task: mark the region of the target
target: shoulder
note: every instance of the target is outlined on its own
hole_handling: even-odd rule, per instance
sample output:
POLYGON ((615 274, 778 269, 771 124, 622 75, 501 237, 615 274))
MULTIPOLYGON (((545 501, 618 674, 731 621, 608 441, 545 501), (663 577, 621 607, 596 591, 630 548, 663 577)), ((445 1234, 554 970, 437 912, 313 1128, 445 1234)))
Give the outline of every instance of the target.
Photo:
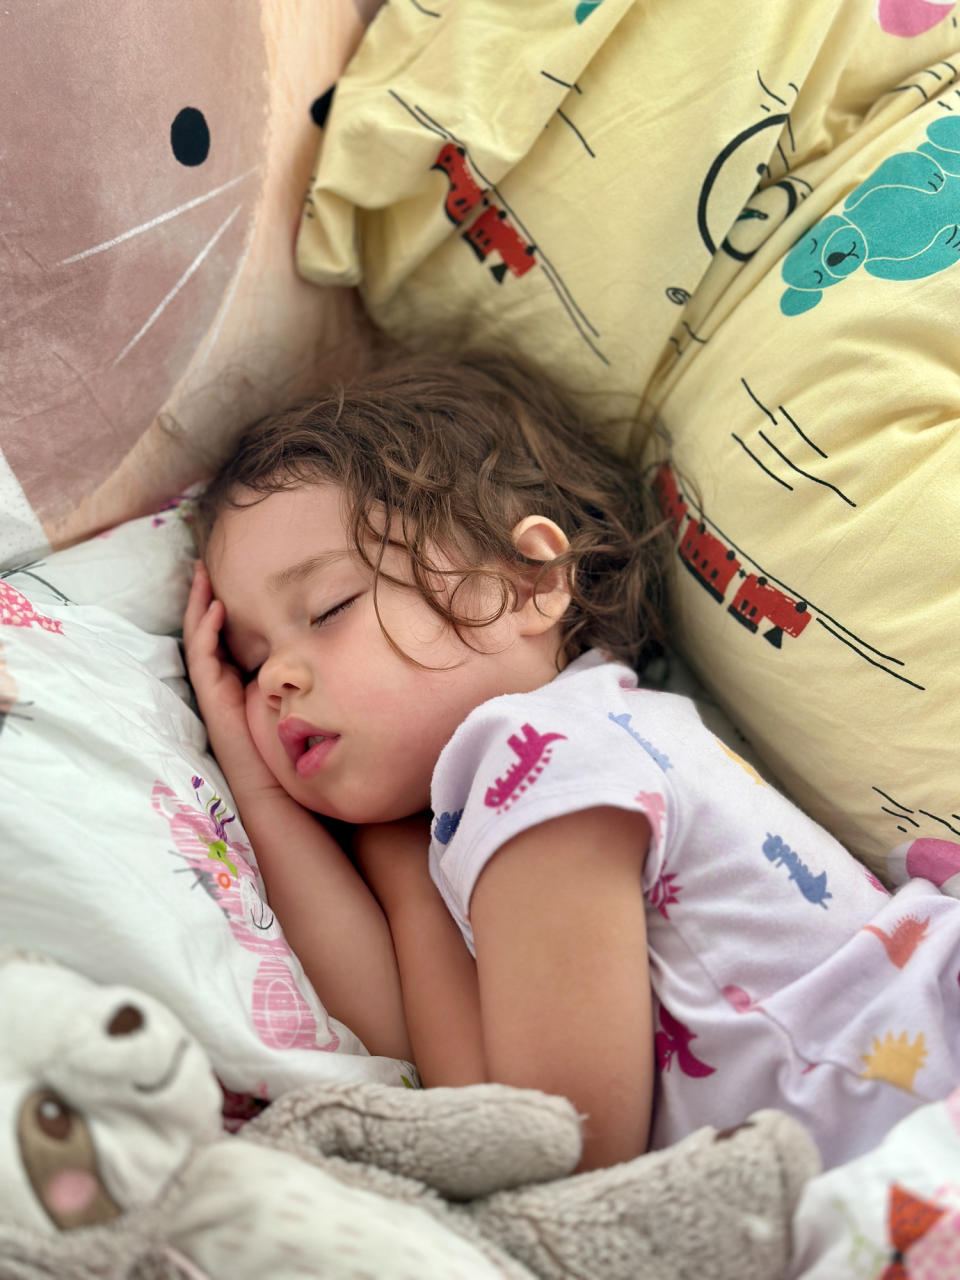
POLYGON ((593 795, 635 787, 636 775, 631 758, 638 748, 630 735, 637 736, 627 708, 638 711, 646 695, 638 693, 636 676, 629 668, 592 651, 572 662, 554 681, 532 692, 499 696, 475 708, 456 731, 441 754, 433 777, 432 800, 435 814, 450 815, 440 827, 449 830, 454 816, 470 805, 479 814, 503 813, 507 809, 563 791, 593 795))

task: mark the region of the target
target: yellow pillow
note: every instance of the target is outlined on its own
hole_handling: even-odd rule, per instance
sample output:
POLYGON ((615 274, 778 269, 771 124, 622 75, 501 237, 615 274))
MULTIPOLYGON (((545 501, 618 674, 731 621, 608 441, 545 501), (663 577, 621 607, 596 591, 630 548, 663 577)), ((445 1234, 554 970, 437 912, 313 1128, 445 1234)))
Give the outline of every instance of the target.
POLYGON ((357 283, 375 321, 411 343, 503 340, 619 407, 639 403, 635 431, 614 441, 626 451, 655 426, 662 498, 676 530, 675 629, 682 651, 792 795, 881 876, 907 865, 942 882, 960 863, 960 607, 956 547, 960 396, 953 317, 960 296, 960 35, 948 4, 774 0, 745 14, 721 0, 600 1, 434 0, 429 6, 389 5, 382 9, 339 85, 297 243, 300 272, 317 283, 357 283))

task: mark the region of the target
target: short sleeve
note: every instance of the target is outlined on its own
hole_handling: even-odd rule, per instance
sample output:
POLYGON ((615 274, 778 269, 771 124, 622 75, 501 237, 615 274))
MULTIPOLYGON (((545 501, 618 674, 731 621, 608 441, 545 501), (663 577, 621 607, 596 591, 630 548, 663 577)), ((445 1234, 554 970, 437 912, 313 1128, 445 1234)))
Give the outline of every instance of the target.
POLYGON ((610 697, 600 696, 563 698, 561 682, 553 696, 521 695, 497 698, 474 711, 454 735, 438 763, 433 786, 434 815, 431 846, 431 874, 472 950, 469 908, 473 888, 487 863, 506 842, 526 829, 552 819, 597 806, 609 806, 647 813, 655 839, 662 834, 666 802, 664 767, 624 731, 620 691, 613 680, 610 697))

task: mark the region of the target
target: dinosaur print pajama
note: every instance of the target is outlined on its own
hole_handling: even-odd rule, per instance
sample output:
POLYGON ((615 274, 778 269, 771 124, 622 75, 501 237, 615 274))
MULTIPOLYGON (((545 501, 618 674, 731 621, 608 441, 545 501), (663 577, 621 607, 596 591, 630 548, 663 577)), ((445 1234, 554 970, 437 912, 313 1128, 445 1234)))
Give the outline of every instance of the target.
POLYGON ((472 951, 469 905, 473 887, 487 862, 505 842, 525 829, 574 811, 608 805, 644 813, 651 833, 643 874, 658 1074, 651 1145, 662 1148, 704 1124, 730 1127, 764 1106, 785 1110, 808 1126, 828 1168, 872 1148, 893 1125, 923 1103, 948 1096, 960 1075, 957 1005, 960 998, 960 903, 923 878, 911 878, 892 894, 831 836, 790 802, 705 725, 696 703, 681 695, 640 688, 631 670, 593 650, 576 659, 548 685, 532 693, 494 698, 471 713, 446 745, 433 775, 430 873, 472 951))

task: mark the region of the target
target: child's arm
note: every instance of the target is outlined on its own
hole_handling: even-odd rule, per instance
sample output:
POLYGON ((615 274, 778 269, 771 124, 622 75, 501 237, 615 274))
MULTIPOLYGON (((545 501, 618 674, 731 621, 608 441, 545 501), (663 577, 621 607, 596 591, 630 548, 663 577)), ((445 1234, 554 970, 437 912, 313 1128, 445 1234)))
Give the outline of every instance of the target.
POLYGON ((555 819, 521 833, 501 848, 483 870, 473 891, 470 912, 477 957, 484 1048, 489 1079, 567 1096, 586 1117, 582 1169, 606 1165, 635 1157, 646 1149, 652 1101, 654 1062, 651 1004, 641 876, 650 830, 643 815, 613 808, 595 808, 555 819))
POLYGON ((463 1085, 487 1079, 483 1057, 476 965, 428 872, 429 833, 429 821, 420 815, 406 820, 358 828, 354 831, 354 857, 388 916, 396 950, 408 1030, 418 1071, 424 1085, 463 1085))
POLYGON ((410 1059, 411 1051, 404 1018, 398 971, 390 931, 379 905, 342 849, 315 816, 286 794, 257 752, 247 727, 243 681, 219 644, 224 608, 212 596, 209 578, 201 565, 196 572, 184 618, 184 644, 188 669, 214 753, 228 781, 266 886, 267 896, 287 939, 327 1011, 352 1029, 372 1054, 410 1059))

